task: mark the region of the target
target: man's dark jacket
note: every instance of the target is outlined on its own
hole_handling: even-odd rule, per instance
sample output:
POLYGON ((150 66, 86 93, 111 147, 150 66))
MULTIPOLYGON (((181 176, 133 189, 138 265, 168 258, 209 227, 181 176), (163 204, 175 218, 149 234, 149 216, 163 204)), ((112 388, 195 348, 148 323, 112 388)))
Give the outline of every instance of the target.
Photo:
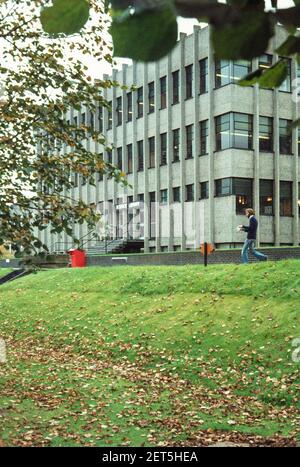
POLYGON ((249 220, 249 226, 243 226, 243 229, 246 233, 247 231, 247 239, 250 240, 255 240, 258 226, 258 222, 255 216, 251 216, 249 220))

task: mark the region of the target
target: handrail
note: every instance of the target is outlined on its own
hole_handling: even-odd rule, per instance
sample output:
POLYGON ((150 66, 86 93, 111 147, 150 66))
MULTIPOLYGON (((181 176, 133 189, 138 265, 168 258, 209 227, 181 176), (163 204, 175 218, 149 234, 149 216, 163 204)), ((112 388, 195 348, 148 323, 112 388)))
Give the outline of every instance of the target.
MULTIPOLYGON (((78 243, 81 248, 92 239, 97 237, 99 235, 95 232, 88 232, 88 233, 79 238, 78 243), (90 236, 91 234, 92 238, 89 238, 86 242, 82 242, 82 240, 86 238, 89 234, 90 236)), ((71 247, 69 248, 74 248, 76 245, 76 243, 70 241, 66 242, 58 241, 60 242, 55 242, 55 243, 51 245, 51 251, 57 251, 56 245, 63 245, 67 246, 67 249, 69 249, 68 245, 71 247)))
POLYGON ((80 243, 79 243, 81 248, 89 242, 94 238, 99 238, 99 235, 95 232, 91 233, 88 234, 91 234, 91 238, 88 238, 85 242, 81 242, 82 239, 87 237, 87 235, 84 236, 79 239, 80 243))
POLYGON ((94 231, 92 232, 87 232, 86 234, 79 238, 79 242, 85 238, 90 235, 95 236, 99 235, 94 231))

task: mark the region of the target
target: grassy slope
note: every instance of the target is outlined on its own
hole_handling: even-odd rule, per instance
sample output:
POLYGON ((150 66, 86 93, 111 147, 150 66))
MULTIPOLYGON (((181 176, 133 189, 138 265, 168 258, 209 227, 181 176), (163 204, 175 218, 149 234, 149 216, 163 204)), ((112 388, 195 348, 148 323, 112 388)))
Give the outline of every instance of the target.
POLYGON ((11 272, 13 270, 9 268, 6 269, 2 268, 0 270, 0 277, 2 277, 11 272))
POLYGON ((90 268, 83 270, 59 270, 40 273, 0 287, 0 330, 8 345, 8 363, 0 366, 0 428, 0 436, 6 444, 39 445, 115 445, 198 444, 214 438, 214 429, 265 436, 279 435, 294 437, 300 422, 297 407, 299 391, 299 364, 291 362, 292 339, 300 336, 299 300, 300 296, 300 263, 296 261, 283 262, 245 266, 211 266, 206 270, 201 266, 167 267, 116 267, 112 269, 90 268))

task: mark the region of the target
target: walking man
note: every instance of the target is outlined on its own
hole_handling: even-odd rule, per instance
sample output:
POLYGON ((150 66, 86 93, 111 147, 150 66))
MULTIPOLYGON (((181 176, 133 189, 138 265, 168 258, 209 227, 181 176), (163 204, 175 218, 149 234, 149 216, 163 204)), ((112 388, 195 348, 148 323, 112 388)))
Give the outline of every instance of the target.
POLYGON ((250 250, 257 259, 261 261, 265 261, 268 259, 267 256, 255 250, 254 245, 255 243, 257 230, 258 226, 258 222, 255 216, 255 212, 252 208, 248 208, 244 211, 249 220, 249 226, 240 225, 238 230, 247 232, 247 238, 245 241, 241 254, 243 263, 249 263, 249 258, 248 254, 250 250))

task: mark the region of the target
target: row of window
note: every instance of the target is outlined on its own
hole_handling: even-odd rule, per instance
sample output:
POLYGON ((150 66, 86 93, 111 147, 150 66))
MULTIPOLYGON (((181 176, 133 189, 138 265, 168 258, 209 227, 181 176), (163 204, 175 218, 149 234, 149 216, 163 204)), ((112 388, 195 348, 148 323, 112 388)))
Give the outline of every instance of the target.
MULTIPOLYGON (((253 119, 252 115, 237 113, 228 113, 216 118, 216 151, 230 148, 245 149, 253 150, 253 119)), ((274 151, 274 141, 273 118, 269 117, 260 116, 259 121, 259 150, 270 152, 274 151)), ((292 154, 292 133, 290 129, 291 120, 279 119, 279 146, 280 154, 292 154)), ((199 123, 200 151, 200 156, 208 154, 209 121, 205 120, 199 123)), ((189 125, 185 127, 185 158, 190 159, 194 157, 193 149, 194 131, 194 125, 189 125)), ((180 159, 180 128, 172 130, 171 139, 172 162, 178 162, 180 159)), ((167 133, 160 134, 159 149, 160 153, 159 158, 160 165, 167 165, 167 133)), ((137 142, 137 171, 144 171, 144 142, 141 140, 137 142)), ((155 136, 148 138, 149 164, 149 168, 154 168, 156 164, 155 149, 155 136)), ((133 148, 132 144, 127 144, 126 151, 127 173, 132 173, 133 169, 133 148)), ((122 146, 117 149, 117 164, 121 171, 123 169, 122 158, 122 146)), ((107 152, 107 161, 112 164, 112 152, 107 152)), ((300 153, 300 131, 298 144, 300 153)))
MULTIPOLYGON (((180 155, 179 151, 180 147, 180 129, 174 129, 172 132, 171 139, 173 158, 172 160, 174 163, 180 161, 180 155)), ((208 120, 200 122, 200 133, 201 137, 200 150, 200 155, 207 154, 208 148, 208 120)), ((186 159, 190 159, 193 158, 193 143, 194 135, 193 131, 194 129, 192 124, 185 127, 186 135, 185 141, 186 149, 186 159)), ((161 133, 159 144, 160 157, 159 164, 162 166, 167 164, 167 133, 161 133)), ((148 138, 149 165, 148 168, 155 168, 156 165, 155 136, 148 138)), ((144 141, 142 140, 137 141, 137 171, 144 171, 144 141)), ((129 143, 126 147, 126 169, 128 174, 133 173, 133 145, 129 143)), ((122 160, 122 146, 117 149, 117 165, 120 170, 124 169, 122 160)), ((107 162, 112 164, 112 152, 107 150, 107 162)))
MULTIPOLYGON (((232 112, 216 117, 216 151, 231 148, 246 149, 253 150, 253 115, 232 112)), ((274 148, 274 122, 272 117, 259 116, 259 151, 273 152, 274 148)), ((292 154, 292 134, 291 127, 292 121, 285 119, 279 119, 279 150, 280 154, 292 154)), ((300 141, 297 143, 300 145, 300 141)))
MULTIPOLYGON (((215 87, 218 88, 229 84, 236 83, 245 76, 253 70, 251 61, 243 60, 230 61, 228 60, 217 60, 215 64, 215 87)), ((283 83, 278 87, 279 91, 287 92, 291 92, 291 88, 292 84, 291 79, 291 59, 280 57, 285 60, 287 67, 287 76, 283 83)), ((271 67, 274 63, 274 59, 273 55, 269 54, 264 54, 258 58, 258 69, 265 70, 271 67)))
MULTIPOLYGON (((243 214, 245 209, 253 206, 253 179, 237 178, 223 178, 215 181, 215 196, 220 197, 234 195, 236 196, 236 214, 243 214)), ((260 203, 260 214, 263 215, 270 216, 274 215, 274 181, 272 180, 261 179, 259 182, 260 203)), ((279 196, 280 202, 280 216, 293 216, 293 182, 287 181, 280 181, 280 192, 279 196)), ((300 183, 299 185, 299 194, 300 192, 300 183)))
MULTIPOLYGON (((215 118, 216 128, 216 151, 230 148, 245 149, 253 149, 253 116, 249 114, 230 112, 215 118)), ((273 152, 274 148, 274 119, 271 117, 259 116, 259 151, 273 152)), ((280 154, 292 154, 292 132, 290 128, 292 121, 285 119, 279 119, 279 146, 280 154)), ((208 120, 200 122, 200 155, 207 155, 208 147, 208 120)), ((186 126, 186 158, 193 158, 193 125, 186 126)), ((179 128, 173 131, 173 162, 179 161, 179 128)), ((163 166, 166 155, 166 134, 162 134, 161 140, 162 152, 165 153, 162 157, 161 163, 163 166)), ((152 159, 154 160, 154 136, 149 143, 149 151, 152 159)), ((86 116, 84 112, 81 116, 81 124, 85 124, 86 116)), ((74 116, 74 124, 78 125, 78 119, 74 116)), ((300 132, 299 130, 298 145, 300 150, 300 132)), ((154 166, 150 162, 150 167, 154 166)), ((92 114, 91 120, 94 118, 92 114)))
MULTIPOLYGON (((252 71, 252 62, 244 60, 228 61, 230 60, 215 60, 215 89, 233 83, 237 83, 239 80, 252 71)), ((208 57, 199 61, 199 95, 208 92, 208 57)), ((193 98, 193 64, 185 66, 185 99, 193 98)), ((177 70, 172 73, 171 81, 172 83, 172 93, 171 97, 173 105, 179 103, 180 72, 177 70)), ((159 81, 160 105, 160 109, 165 109, 167 106, 167 76, 162 76, 159 81)), ((155 81, 148 83, 148 107, 147 111, 149 114, 155 112, 155 81)), ((142 86, 137 89, 137 99, 136 103, 137 109, 137 118, 143 117, 144 113, 144 91, 142 86)), ((288 73, 287 77, 279 88, 280 91, 291 92, 291 59, 285 59, 287 64, 288 73)), ((270 68, 273 63, 273 56, 269 54, 264 54, 259 59, 259 68, 262 69, 270 68)), ((126 97, 126 106, 127 110, 126 121, 128 122, 132 121, 133 93, 129 92, 126 97)), ((116 99, 116 122, 117 126, 121 125, 123 113, 122 106, 122 98, 121 96, 116 99)), ((112 111, 108 111, 108 130, 112 129, 112 111)), ((112 106, 112 101, 109 101, 110 107, 112 106)))
MULTIPOLYGON (((208 88, 208 83, 207 79, 208 73, 208 61, 206 57, 205 59, 199 61, 200 74, 199 89, 200 94, 207 92, 208 88)), ((167 106, 167 76, 164 76, 159 79, 159 93, 160 109, 165 109, 167 106)), ((193 94, 193 65, 188 65, 185 69, 186 99, 191 98, 193 94)), ((180 82, 178 69, 172 73, 172 104, 176 104, 179 103, 179 88, 180 82)), ((148 83, 148 107, 147 112, 150 114, 155 111, 155 81, 148 83)), ((137 118, 143 117, 144 113, 144 91, 143 87, 139 87, 136 94, 137 98, 136 102, 137 118)), ((126 112, 127 110, 126 121, 128 122, 132 121, 133 107, 133 95, 130 91, 126 96, 126 112)), ((122 108, 122 98, 121 96, 116 99, 116 125, 118 126, 122 124, 123 109, 122 108)), ((109 131, 112 127, 112 112, 111 109, 108 113, 108 124, 107 128, 109 131)), ((112 108, 112 100, 108 103, 112 108)))
MULTIPOLYGON (((245 114, 236 112, 231 112, 222 115, 215 118, 216 134, 216 151, 231 148, 244 149, 253 150, 253 116, 249 114, 245 114)), ((271 117, 259 116, 259 151, 274 152, 274 119, 271 117)), ((280 154, 292 154, 292 134, 291 127, 292 121, 285 119, 279 119, 279 148, 280 154)), ((200 134, 200 155, 204 155, 208 153, 208 120, 203 120, 200 124, 199 130, 200 134)), ((193 148, 194 126, 189 124, 186 128, 186 158, 193 158, 193 148)), ((173 162, 179 161, 180 129, 175 129, 172 134, 173 162)), ((161 136, 160 148, 161 146, 161 165, 166 164, 167 142, 167 134, 163 133, 161 136)), ((155 141, 153 137, 149 139, 150 167, 154 167, 155 154, 154 150, 155 146, 155 141)), ((140 150, 140 160, 142 157, 142 142, 139 142, 140 150)), ((298 145, 300 151, 300 131, 298 131, 298 145)), ((81 119, 85 119, 85 114, 83 114, 81 119)))
MULTIPOLYGON (((215 180, 215 197, 232 196, 236 196, 236 214, 241 215, 245 214, 245 209, 253 206, 253 179, 237 178, 234 177, 215 180)), ((270 180, 260 179, 260 215, 269 216, 274 216, 274 181, 270 180)), ((280 216, 293 216, 293 182, 285 181, 280 181, 280 216)), ((194 184, 189 184, 185 186, 185 202, 195 201, 194 184)), ((200 183, 199 188, 201 200, 209 198, 209 183, 206 181, 200 183)), ((181 202, 181 187, 172 187, 172 198, 171 202, 176 203, 181 202)), ((168 203, 168 189, 162 189, 159 193, 159 201, 162 205, 168 203)), ((150 203, 156 202, 156 192, 149 192, 149 199, 150 203)), ((139 201, 144 201, 144 193, 137 196, 139 201)), ((128 203, 133 202, 133 195, 128 198, 128 203)), ((118 198, 118 203, 122 205, 122 200, 118 198)), ((299 184, 299 194, 300 192, 300 182, 299 184)))
MULTIPOLYGON (((240 60, 235 61, 221 60, 216 60, 215 65, 215 87, 218 88, 228 84, 235 83, 252 70, 252 65, 250 61, 240 60)), ((205 58, 199 61, 199 93, 204 95, 208 90, 208 59, 205 58)), ((185 67, 185 99, 193 98, 193 66, 192 64, 185 67)), ((172 73, 172 104, 179 104, 179 98, 180 74, 178 69, 172 73)), ((167 105, 167 76, 162 76, 159 81, 160 103, 160 109, 165 109, 167 105)), ((136 102, 137 118, 143 117, 144 113, 144 92, 143 87, 139 87, 136 94, 137 98, 136 102)), ((152 114, 155 110, 155 81, 148 83, 148 113, 152 114)), ((129 91, 126 95, 126 122, 132 121, 133 113, 133 93, 129 91)), ((291 59, 285 59, 288 67, 288 76, 279 88, 280 91, 291 92, 291 59)), ((123 117, 123 109, 122 98, 121 96, 116 99, 116 105, 115 109, 116 115, 116 126, 122 125, 123 117)), ((74 125, 82 124, 84 125, 88 124, 93 130, 95 115, 91 113, 89 122, 86 121, 86 114, 84 113, 74 117, 74 125)), ((259 68, 262 69, 270 68, 273 63, 273 55, 265 54, 259 58, 259 68)), ((107 130, 112 129, 112 123, 113 119, 112 110, 112 101, 110 101, 107 117, 107 130)), ((98 112, 99 126, 99 131, 103 132, 103 107, 99 106, 98 112)), ((300 65, 299 67, 299 79, 300 77, 300 65)))

